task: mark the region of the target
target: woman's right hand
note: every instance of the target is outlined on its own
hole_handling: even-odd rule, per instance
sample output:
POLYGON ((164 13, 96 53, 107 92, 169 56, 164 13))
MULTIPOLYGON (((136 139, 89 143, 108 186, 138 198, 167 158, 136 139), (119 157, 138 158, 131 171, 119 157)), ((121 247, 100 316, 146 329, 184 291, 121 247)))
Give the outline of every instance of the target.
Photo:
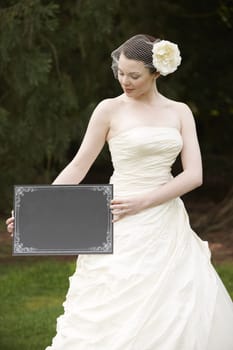
POLYGON ((14 220, 15 220, 13 216, 11 217, 6 220, 7 230, 10 234, 11 232, 11 235, 13 235, 14 227, 14 220))

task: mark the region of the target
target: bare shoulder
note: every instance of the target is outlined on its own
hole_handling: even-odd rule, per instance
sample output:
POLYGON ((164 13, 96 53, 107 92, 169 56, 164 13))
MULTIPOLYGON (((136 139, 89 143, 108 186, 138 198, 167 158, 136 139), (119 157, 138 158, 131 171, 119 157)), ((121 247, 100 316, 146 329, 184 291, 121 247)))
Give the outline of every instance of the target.
POLYGON ((179 110, 180 111, 182 115, 184 115, 188 117, 192 117, 193 116, 191 108, 186 104, 187 103, 175 101, 176 106, 177 110, 179 110))
POLYGON ((183 103, 179 103, 179 105, 178 107, 180 111, 181 130, 182 131, 196 134, 196 125, 194 116, 191 109, 187 104, 183 103))
POLYGON ((183 137, 184 138, 187 140, 189 140, 193 138, 197 140, 197 135, 196 124, 194 116, 192 111, 190 107, 185 103, 181 102, 177 102, 177 106, 176 107, 179 114, 179 115, 181 130, 180 130, 183 137))
POLYGON ((107 112, 111 110, 113 109, 111 108, 115 108, 119 105, 120 101, 119 96, 118 97, 110 98, 105 99, 98 103, 97 107, 96 105, 96 110, 98 110, 103 112, 107 112))
POLYGON ((108 98, 103 100, 99 102, 95 108, 94 113, 93 111, 93 116, 99 118, 104 119, 107 123, 107 121, 110 122, 111 116, 114 111, 120 106, 119 97, 115 97, 113 98, 108 98))
POLYGON ((190 124, 194 125, 195 123, 194 117, 191 108, 186 103, 169 99, 169 103, 176 113, 178 117, 180 122, 181 128, 188 124, 190 124))
POLYGON ((170 99, 167 99, 168 102, 170 106, 171 107, 173 108, 182 115, 192 116, 192 112, 190 108, 186 103, 170 99))

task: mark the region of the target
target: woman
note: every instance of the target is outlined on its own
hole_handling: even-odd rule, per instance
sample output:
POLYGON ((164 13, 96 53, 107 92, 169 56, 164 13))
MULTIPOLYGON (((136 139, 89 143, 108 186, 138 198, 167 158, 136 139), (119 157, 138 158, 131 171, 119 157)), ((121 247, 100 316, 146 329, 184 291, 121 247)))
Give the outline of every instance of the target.
MULTIPOLYGON (((181 62, 178 46, 168 41, 158 40, 148 35, 136 35, 124 43, 112 53, 114 75, 118 78, 123 91, 120 96, 102 101, 94 111, 91 117, 81 146, 74 158, 55 180, 53 184, 78 184, 84 177, 107 141, 111 154, 114 170, 110 183, 114 184, 114 198, 111 203, 114 225, 114 253, 110 255, 79 255, 77 263, 77 268, 70 280, 70 286, 64 304, 64 314, 57 319, 57 333, 51 345, 46 350, 222 350, 233 350, 233 334, 231 329, 233 322, 233 307, 231 299, 213 267, 210 260, 210 252, 207 241, 202 241, 190 227, 188 217, 182 201, 179 197, 202 184, 202 169, 201 158, 194 120, 191 110, 186 104, 171 100, 160 94, 156 86, 156 80, 161 75, 166 75, 175 71, 181 62), (171 167, 180 151, 183 171, 174 178, 171 174, 171 167)), ((7 221, 9 233, 13 231, 14 220, 10 217, 7 221)))

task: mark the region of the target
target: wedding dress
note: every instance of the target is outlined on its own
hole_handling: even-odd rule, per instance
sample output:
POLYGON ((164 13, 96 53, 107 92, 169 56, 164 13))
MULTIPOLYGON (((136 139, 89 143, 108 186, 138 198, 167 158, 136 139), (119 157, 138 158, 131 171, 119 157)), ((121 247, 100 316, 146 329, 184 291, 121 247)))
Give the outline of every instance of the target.
MULTIPOLYGON (((134 215, 128 215, 114 223, 114 254, 93 254, 79 255, 75 272, 70 278, 70 285, 64 304, 64 314, 57 318, 57 332, 50 346, 45 350, 233 350, 233 303, 222 282, 210 261, 211 255, 207 242, 200 239, 190 226, 189 219, 181 198, 176 198, 161 205, 146 209, 134 215)), ((155 189, 171 179, 171 167, 182 148, 182 137, 177 128, 141 126, 124 131, 110 139, 108 143, 114 168, 110 181, 114 186, 114 198, 128 197, 155 189)))

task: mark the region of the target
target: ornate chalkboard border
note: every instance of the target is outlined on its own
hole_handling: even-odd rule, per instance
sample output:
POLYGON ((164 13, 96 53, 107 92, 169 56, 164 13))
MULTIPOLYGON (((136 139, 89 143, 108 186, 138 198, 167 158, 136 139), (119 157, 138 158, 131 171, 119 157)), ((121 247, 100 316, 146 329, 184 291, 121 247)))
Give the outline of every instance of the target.
MULTIPOLYGON (((113 253, 113 229, 112 216, 110 208, 110 203, 113 196, 113 184, 96 184, 94 185, 14 185, 14 202, 15 226, 13 244, 13 255, 69 255, 90 254, 113 253), (22 216, 22 204, 25 201, 30 201, 30 197, 28 194, 38 191, 41 193, 41 199, 43 202, 43 191, 51 191, 51 195, 55 194, 57 189, 65 191, 74 189, 78 193, 82 193, 78 190, 82 190, 83 193, 88 193, 85 191, 95 191, 102 194, 104 198, 104 203, 102 200, 100 205, 106 205, 105 211, 107 214, 105 218, 108 221, 104 228, 108 227, 105 233, 105 238, 97 245, 92 246, 92 245, 85 249, 80 249, 76 247, 64 248, 55 249, 38 248, 32 244, 29 247, 24 240, 22 216)), ((99 205, 97 195, 96 204, 99 205)), ((100 219, 99 223, 101 223, 100 219)))

